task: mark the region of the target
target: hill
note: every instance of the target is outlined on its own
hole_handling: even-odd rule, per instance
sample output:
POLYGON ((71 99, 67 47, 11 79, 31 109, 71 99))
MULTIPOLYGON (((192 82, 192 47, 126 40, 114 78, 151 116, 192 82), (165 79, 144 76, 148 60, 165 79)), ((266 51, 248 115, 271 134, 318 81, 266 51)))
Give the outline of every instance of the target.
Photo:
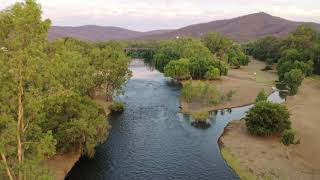
MULTIPOLYGON (((144 36, 143 38, 151 39, 155 39, 174 38, 178 36, 187 36, 200 37, 205 34, 213 31, 218 32, 231 38, 234 40, 242 42, 243 41, 253 40, 265 36, 269 35, 280 36, 284 36, 293 31, 298 25, 302 24, 306 24, 306 22, 296 22, 277 17, 262 12, 260 13, 251 14, 231 19, 214 21, 206 23, 196 24, 181 28, 173 31, 167 32, 160 34, 148 36, 144 36)), ((310 23, 312 25, 320 32, 320 24, 310 23)))
MULTIPOLYGON (((305 22, 296 22, 277 17, 261 12, 259 13, 251 14, 230 19, 213 21, 205 23, 196 24, 173 30, 159 30, 144 32, 134 31, 118 27, 114 27, 92 26, 92 25, 76 27, 65 27, 53 26, 49 32, 49 39, 51 40, 63 37, 73 37, 85 40, 94 41, 119 40, 126 39, 163 39, 174 38, 178 36, 187 36, 200 37, 205 34, 213 31, 218 32, 240 42, 257 39, 267 35, 284 36, 295 29, 299 24, 308 24, 305 22)), ((312 23, 308 23, 314 26, 320 32, 320 24, 312 23)))

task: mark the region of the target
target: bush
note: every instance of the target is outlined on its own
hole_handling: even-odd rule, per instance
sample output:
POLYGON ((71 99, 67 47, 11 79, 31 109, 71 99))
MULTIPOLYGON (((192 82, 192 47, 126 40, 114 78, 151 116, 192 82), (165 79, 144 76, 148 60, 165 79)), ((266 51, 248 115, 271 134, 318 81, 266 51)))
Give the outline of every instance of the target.
POLYGON ((289 129, 285 130, 282 134, 282 138, 281 140, 283 144, 287 146, 291 144, 295 144, 295 133, 292 129, 289 129))
POLYGON ((278 133, 282 133, 285 129, 290 129, 291 125, 289 118, 290 117, 288 109, 283 105, 266 101, 261 101, 257 103, 256 103, 254 107, 249 110, 245 118, 246 124, 247 127, 249 132, 254 135, 264 136, 278 133))
POLYGON ((189 70, 190 62, 188 59, 181 59, 177 60, 171 61, 165 66, 164 71, 165 76, 174 78, 178 80, 183 80, 190 79, 190 74, 189 70))
POLYGON ((227 101, 230 101, 236 92, 235 90, 231 90, 227 93, 226 98, 227 96, 227 101))
POLYGON ((220 103, 220 93, 216 88, 215 86, 209 83, 205 82, 195 82, 193 83, 190 79, 183 87, 181 95, 188 103, 192 103, 194 101, 203 102, 201 103, 208 104, 216 104, 220 103))
POLYGON ((124 111, 125 107, 125 104, 122 102, 114 102, 111 106, 110 104, 109 110, 110 108, 111 112, 120 112, 124 111))
POLYGON ((260 91, 256 98, 255 102, 258 103, 256 102, 265 101, 268 99, 268 95, 265 91, 264 89, 261 91, 260 91))
POLYGON ((206 72, 205 77, 206 79, 210 80, 214 80, 219 78, 220 76, 220 70, 217 68, 211 66, 210 68, 209 66, 209 70, 206 72))
POLYGON ((289 87, 289 95, 295 95, 297 93, 300 86, 304 78, 304 75, 301 70, 297 69, 294 69, 287 73, 285 73, 283 82, 289 87))
POLYGON ((273 69, 271 65, 267 65, 261 70, 264 71, 268 71, 273 69))
POLYGON ((209 117, 209 113, 207 112, 193 112, 192 114, 191 112, 191 117, 196 121, 206 121, 209 117))

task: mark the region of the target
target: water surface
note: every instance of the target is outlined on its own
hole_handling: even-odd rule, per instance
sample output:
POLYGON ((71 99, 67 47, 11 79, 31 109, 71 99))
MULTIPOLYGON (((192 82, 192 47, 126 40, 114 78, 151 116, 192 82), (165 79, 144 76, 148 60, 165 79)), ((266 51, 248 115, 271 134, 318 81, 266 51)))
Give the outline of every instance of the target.
MULTIPOLYGON (((153 71, 145 66, 142 61, 134 60, 130 67, 133 72, 133 77, 128 83, 125 88, 125 95, 118 98, 126 103, 126 108, 122 115, 112 115, 110 119, 113 126, 108 140, 103 144, 98 147, 94 158, 90 159, 82 157, 73 168, 66 179, 83 180, 166 180, 174 179, 189 180, 201 179, 206 180, 239 179, 237 175, 229 167, 223 159, 220 153, 217 141, 227 123, 232 120, 239 119, 245 116, 245 112, 252 106, 247 106, 243 107, 217 111, 212 113, 211 118, 212 125, 207 129, 196 128, 191 125, 191 117, 179 113, 179 99, 180 87, 170 81, 157 71, 153 71)), ((272 99, 279 99, 277 93, 269 97, 272 99)))

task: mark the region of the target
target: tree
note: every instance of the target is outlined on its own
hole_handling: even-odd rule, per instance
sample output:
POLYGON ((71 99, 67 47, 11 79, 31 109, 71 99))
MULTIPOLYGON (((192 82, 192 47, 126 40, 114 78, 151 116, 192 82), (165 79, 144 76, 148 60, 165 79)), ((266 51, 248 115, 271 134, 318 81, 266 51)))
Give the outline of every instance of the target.
POLYGON ((253 107, 248 111, 246 116, 245 119, 248 130, 251 134, 261 136, 270 135, 280 133, 287 129, 290 129, 291 123, 289 118, 290 118, 289 112, 287 108, 283 105, 266 101, 261 101, 257 103, 256 103, 254 107, 253 107))
POLYGON ((294 69, 289 72, 288 72, 284 75, 284 79, 283 81, 289 88, 289 94, 291 95, 295 95, 298 91, 298 89, 302 82, 304 78, 304 75, 301 70, 297 69, 294 69))
POLYGON ((227 60, 230 65, 235 67, 236 68, 240 68, 240 66, 244 66, 248 65, 249 61, 249 60, 248 56, 244 53, 240 45, 233 45, 227 52, 227 54, 228 60, 227 60))
POLYGON ((61 153, 72 151, 76 149, 90 157, 94 155, 96 145, 104 142, 108 134, 108 129, 111 127, 105 119, 106 116, 103 108, 87 97, 81 96, 71 91, 62 91, 46 98, 44 104, 42 111, 44 112, 44 120, 41 124, 41 128, 45 131, 52 130, 55 139, 57 139, 57 151, 61 153))
POLYGON ((255 58, 259 60, 268 62, 269 63, 275 63, 280 57, 281 53, 281 49, 282 43, 281 39, 273 36, 268 36, 253 42, 252 42, 246 45, 247 53, 255 58))
POLYGON ((268 95, 264 89, 263 90, 259 92, 255 101, 256 103, 262 101, 267 101, 268 97, 268 95))
POLYGON ((233 43, 233 41, 232 40, 222 36, 218 33, 214 32, 211 32, 207 34, 202 39, 202 41, 207 48, 214 54, 217 54, 218 57, 220 57, 224 54, 232 47, 233 43))
POLYGON ((226 75, 228 67, 222 62, 214 55, 210 51, 207 47, 205 47, 203 43, 199 40, 191 38, 180 38, 180 39, 165 41, 160 44, 158 48, 156 48, 154 58, 155 66, 160 72, 164 72, 164 67, 171 61, 183 58, 185 59, 189 59, 190 63, 189 69, 191 77, 194 79, 203 79, 205 75, 208 70, 209 66, 213 66, 219 69, 221 74, 226 75))
POLYGON ((93 49, 91 53, 92 63, 95 69, 95 89, 104 89, 106 93, 107 98, 110 100, 114 94, 119 94, 123 93, 122 88, 124 83, 125 83, 129 80, 131 76, 131 72, 128 68, 130 61, 123 52, 124 51, 120 48, 111 44, 107 44, 103 49, 97 48, 93 49))
POLYGON ((2 47, 0 53, 0 63, 6 67, 0 69, 1 78, 0 99, 0 131, 1 135, 0 144, 1 164, 0 169, 5 171, 8 179, 33 179, 38 176, 43 178, 47 175, 44 169, 39 166, 39 163, 47 156, 53 155, 55 151, 55 142, 51 131, 42 131, 38 124, 42 121, 41 102, 44 96, 44 92, 48 92, 47 81, 51 78, 48 72, 44 67, 47 67, 49 63, 45 51, 47 40, 47 34, 50 24, 50 20, 41 20, 41 10, 39 5, 33 0, 26 0, 25 2, 17 3, 0 13, 0 41, 2 47))
POLYGON ((232 66, 238 68, 241 66, 246 65, 250 62, 248 58, 244 52, 241 46, 233 42, 232 40, 222 36, 218 33, 212 32, 205 35, 202 39, 202 41, 206 47, 210 50, 212 54, 216 55, 219 59, 226 62, 232 66))
POLYGON ((183 80, 191 78, 189 70, 190 62, 188 59, 180 59, 178 60, 171 61, 165 66, 164 71, 165 76, 171 77, 179 80, 183 80))

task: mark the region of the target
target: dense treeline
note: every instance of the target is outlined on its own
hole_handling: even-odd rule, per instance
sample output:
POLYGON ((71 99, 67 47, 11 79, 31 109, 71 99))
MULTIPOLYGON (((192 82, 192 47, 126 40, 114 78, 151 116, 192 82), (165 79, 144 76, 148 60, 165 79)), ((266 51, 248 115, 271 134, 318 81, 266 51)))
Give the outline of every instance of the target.
POLYGON ((10 179, 45 179, 50 178, 50 172, 41 164, 44 159, 55 154, 77 150, 89 156, 93 156, 96 146, 104 141, 108 134, 109 125, 103 108, 93 100, 97 92, 102 92, 107 99, 111 99, 114 93, 121 93, 123 84, 130 78, 131 73, 128 69, 129 60, 123 51, 123 46, 119 43, 113 42, 93 44, 68 38, 48 43, 47 35, 51 20, 42 20, 40 6, 33 0, 28 0, 16 4, 0 12, 0 138, 0 177, 6 177, 10 179))
POLYGON ((230 40, 215 33, 209 33, 201 40, 190 38, 179 38, 174 40, 162 41, 155 50, 155 54, 153 58, 156 68, 160 71, 165 73, 165 75, 178 79, 187 79, 190 77, 194 79, 214 79, 218 76, 227 75, 228 71, 228 65, 238 68, 242 65, 248 65, 248 57, 245 55, 240 46, 230 40), (223 43, 225 41, 228 43, 223 43))
POLYGON ((284 38, 270 37, 266 37, 255 42, 250 43, 245 45, 247 53, 260 60, 265 61, 269 63, 277 63, 277 69, 279 77, 279 81, 288 87, 290 94, 292 95, 296 94, 299 87, 302 81, 304 76, 309 76, 313 73, 320 74, 320 34, 315 29, 308 25, 300 25, 294 32, 290 33, 288 37, 284 38))
POLYGON ((215 79, 222 75, 227 75, 229 66, 236 68, 240 68, 240 67, 248 64, 249 60, 247 56, 240 45, 225 37, 224 37, 217 33, 209 33, 201 39, 190 38, 188 37, 178 38, 173 40, 153 41, 129 42, 127 46, 134 48, 149 48, 144 50, 130 51, 129 56, 137 58, 143 58, 149 60, 154 64, 155 68, 161 72, 165 73, 165 75, 179 80, 183 80, 191 78, 196 79, 215 79))

